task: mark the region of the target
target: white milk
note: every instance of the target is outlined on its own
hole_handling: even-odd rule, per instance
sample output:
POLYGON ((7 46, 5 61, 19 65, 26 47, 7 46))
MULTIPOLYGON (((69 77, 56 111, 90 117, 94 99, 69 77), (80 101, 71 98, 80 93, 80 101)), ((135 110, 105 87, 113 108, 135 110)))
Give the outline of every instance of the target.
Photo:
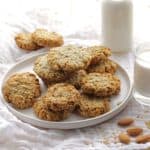
POLYGON ((113 52, 123 52, 127 51, 132 50, 132 2, 129 0, 104 0, 102 4, 102 31, 103 45, 107 46, 111 48, 113 52))
POLYGON ((144 51, 139 54, 136 54, 139 56, 136 56, 135 66, 134 71, 134 86, 135 90, 139 95, 143 96, 148 97, 150 98, 150 50, 146 50, 144 51))

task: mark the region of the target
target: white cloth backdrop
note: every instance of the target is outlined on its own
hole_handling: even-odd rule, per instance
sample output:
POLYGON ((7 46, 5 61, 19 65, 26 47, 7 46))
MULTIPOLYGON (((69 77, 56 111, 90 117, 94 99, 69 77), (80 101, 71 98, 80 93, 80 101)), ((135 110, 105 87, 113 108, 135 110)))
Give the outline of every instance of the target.
MULTIPOLYGON (((150 133, 150 131, 145 124, 145 121, 150 121, 150 111, 148 108, 144 108, 135 102, 132 98, 128 105, 126 109, 117 116, 106 122, 102 124, 94 126, 81 129, 71 130, 60 130, 48 129, 50 130, 36 128, 19 120, 7 110, 7 109, 0 101, 0 136, 1 134, 0 143, 0 150, 55 150, 80 150, 119 150, 141 150, 150 147, 150 143, 146 144, 142 144, 138 145, 133 142, 129 145, 124 145, 118 142, 117 136, 123 129, 118 127, 116 123, 118 119, 127 116, 131 116, 135 118, 136 124, 142 126, 146 133, 150 133)), ((22 31, 32 31, 38 27, 43 27, 60 32, 64 35, 66 43, 86 45, 90 45, 94 44, 99 43, 100 35, 97 27, 88 25, 83 26, 78 22, 72 22, 70 26, 67 22, 62 22, 62 18, 56 12, 53 16, 48 9, 42 9, 33 11, 25 14, 17 15, 13 16, 13 15, 8 16, 0 25, 0 79, 11 65, 23 57, 26 57, 33 54, 38 52, 28 53, 22 51, 15 45, 14 38, 15 34, 22 31)), ((129 73, 132 79, 133 65, 133 56, 132 52, 127 54, 116 54, 113 56, 129 73)), ((37 52, 44 51, 41 50, 37 52)))

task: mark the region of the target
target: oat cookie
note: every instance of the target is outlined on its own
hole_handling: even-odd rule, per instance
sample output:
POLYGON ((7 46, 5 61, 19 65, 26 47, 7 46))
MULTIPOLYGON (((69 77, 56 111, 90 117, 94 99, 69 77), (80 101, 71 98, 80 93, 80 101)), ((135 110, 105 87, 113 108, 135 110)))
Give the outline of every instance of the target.
POLYGON ((55 32, 49 32, 48 30, 44 29, 36 29, 38 30, 34 30, 36 31, 32 33, 32 38, 34 42, 41 46, 48 47, 57 47, 63 45, 64 41, 63 42, 63 37, 59 34, 55 32))
POLYGON ((51 110, 52 109, 54 111, 60 111, 65 110, 70 111, 74 110, 76 106, 78 103, 80 97, 80 93, 75 89, 75 87, 69 84, 65 83, 59 83, 55 84, 49 87, 44 99, 49 105, 51 110))
POLYGON ((45 83, 49 85, 49 84, 59 82, 61 81, 62 83, 66 78, 67 80, 68 75, 69 74, 67 74, 62 71, 54 71, 48 63, 47 60, 47 55, 43 55, 45 56, 38 57, 35 62, 34 65, 34 66, 33 70, 37 73, 37 75, 45 81, 45 83))
POLYGON ((104 74, 96 73, 91 73, 87 75, 82 79, 82 83, 81 88, 82 89, 84 93, 91 94, 96 95, 94 96, 99 96, 103 97, 106 96, 117 95, 119 93, 120 89, 120 81, 118 77, 109 73, 102 73, 104 74))
POLYGON ((67 82, 73 85, 78 89, 80 88, 81 84, 82 78, 87 74, 85 70, 81 70, 77 71, 71 74, 71 75, 67 82))
POLYGON ((56 111, 51 110, 47 104, 48 103, 45 103, 42 99, 41 97, 39 101, 38 99, 38 101, 34 103, 33 109, 37 117, 39 117, 41 119, 49 121, 58 121, 66 119, 69 115, 69 112, 65 111, 60 111, 54 112, 56 111))
POLYGON ((101 73, 109 73, 114 74, 116 72, 117 68, 117 64, 113 61, 109 59, 106 60, 102 61, 101 60, 98 64, 94 65, 90 65, 87 70, 88 73, 94 73, 92 72, 101 73))
POLYGON ((102 98, 96 97, 85 95, 84 96, 82 93, 81 98, 79 102, 79 106, 77 110, 77 111, 81 116, 86 117, 93 117, 101 115, 109 111, 110 109, 109 99, 107 98, 102 98))
POLYGON ((15 37, 15 40, 18 47, 26 50, 33 51, 31 50, 36 50, 42 47, 38 45, 34 42, 33 42, 32 38, 31 33, 21 33, 19 34, 15 37))
POLYGON ((111 50, 109 48, 102 46, 90 46, 92 47, 88 47, 84 49, 88 49, 86 50, 91 52, 92 59, 91 62, 91 64, 96 64, 100 62, 98 61, 105 60, 106 60, 108 56, 109 57, 111 54, 111 50))
POLYGON ((11 76, 6 82, 3 87, 3 94, 7 102, 12 103, 13 106, 17 108, 22 109, 28 108, 32 106, 36 98, 40 96, 41 93, 39 81, 34 74, 30 73, 18 73, 16 74, 11 76))
POLYGON ((91 53, 85 49, 79 47, 71 46, 63 46, 65 47, 60 47, 51 49, 49 53, 48 54, 48 62, 54 70, 64 70, 66 72, 72 72, 83 69, 86 69, 89 65, 91 61, 92 57, 91 58, 91 53))

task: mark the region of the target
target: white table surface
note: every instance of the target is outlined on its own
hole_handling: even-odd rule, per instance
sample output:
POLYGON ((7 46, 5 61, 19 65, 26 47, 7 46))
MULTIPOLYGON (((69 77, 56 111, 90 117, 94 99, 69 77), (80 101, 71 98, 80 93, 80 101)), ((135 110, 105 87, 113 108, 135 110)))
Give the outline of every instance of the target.
MULTIPOLYGON (((53 149, 60 150, 71 150, 81 149, 97 150, 102 149, 107 150, 108 149, 114 150, 118 149, 127 150, 141 150, 150 147, 150 143, 146 144, 142 144, 138 145, 133 142, 129 145, 124 145, 118 142, 117 136, 123 129, 117 126, 116 123, 118 119, 126 116, 130 116, 135 118, 135 124, 143 127, 145 133, 150 133, 150 131, 145 124, 146 121, 150 121, 150 112, 149 108, 142 107, 142 106, 135 102, 133 98, 132 98, 126 109, 117 116, 106 122, 102 124, 86 128, 66 131, 64 130, 47 130, 39 129, 27 124, 20 121, 8 111, 4 105, 0 101, 0 131, 1 135, 0 142, 0 149, 3 150, 11 149, 18 150, 42 150, 40 149, 49 150, 53 149)), ((88 17, 85 21, 80 24, 73 19, 71 23, 67 21, 65 23, 63 20, 66 16, 66 12, 62 18, 59 13, 53 13, 48 9, 36 9, 28 13, 11 15, 6 18, 1 18, 2 20, 0 24, 0 53, 1 51, 0 60, 0 79, 6 70, 14 63, 23 57, 27 57, 27 55, 31 55, 31 53, 26 54, 26 52, 19 50, 16 46, 13 39, 16 33, 23 31, 32 31, 38 27, 45 27, 60 32, 64 35, 66 43, 77 44, 90 44, 88 45, 99 43, 99 39, 101 38, 100 33, 98 26, 99 24, 96 23, 96 17, 93 18, 93 22, 95 19, 95 24, 90 24, 88 17)), ((112 55, 128 72, 132 79, 133 73, 133 63, 134 59, 132 51, 131 53, 117 54, 112 55)), ((149 35, 146 35, 142 40, 136 35, 135 43, 136 45, 136 41, 140 42, 148 38, 149 35)), ((72 11, 72 15, 77 19, 77 17, 72 11)), ((141 33, 143 34, 140 29, 137 35, 141 33)), ((146 33, 144 28, 141 29, 146 33)), ((95 7, 97 2, 95 1, 95 7)), ((92 14, 94 17, 94 12, 92 14)))

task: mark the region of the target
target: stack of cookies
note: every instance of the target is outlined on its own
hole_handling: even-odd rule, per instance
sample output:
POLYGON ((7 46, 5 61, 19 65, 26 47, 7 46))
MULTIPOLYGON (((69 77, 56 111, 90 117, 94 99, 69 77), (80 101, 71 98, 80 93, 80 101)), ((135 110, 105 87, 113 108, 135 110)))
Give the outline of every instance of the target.
MULTIPOLYGON (((46 54, 37 58, 34 64, 34 71, 42 80, 47 86, 47 91, 41 96, 40 84, 38 79, 35 74, 29 72, 21 73, 17 73, 11 76, 5 83, 3 87, 3 93, 5 98, 7 102, 11 103, 13 107, 20 109, 26 109, 32 107, 36 115, 41 119, 51 121, 59 121, 69 117, 70 114, 74 112, 84 117, 93 117, 98 116, 107 112, 110 110, 110 96, 119 94, 120 88, 120 81, 118 77, 114 75, 117 69, 117 64, 113 61, 107 58, 111 55, 110 49, 102 46, 95 46, 83 48, 72 45, 66 46, 53 48, 46 54)), ((41 42, 39 39, 39 43, 41 42)))
POLYGON ((80 98, 80 94, 79 92, 74 86, 67 83, 56 83, 58 84, 54 84, 48 88, 47 92, 41 97, 39 99, 34 105, 33 108, 37 116, 42 119, 52 121, 57 121, 62 120, 66 118, 70 115, 70 113, 74 111, 78 103, 80 98))
POLYGON ((42 56, 37 58, 34 65, 34 70, 39 77, 44 81, 48 88, 45 94, 34 104, 33 108, 36 115, 41 119, 53 121, 58 121, 64 119, 68 117, 70 113, 75 112, 79 114, 84 117, 94 117, 105 113, 110 110, 110 104, 109 100, 112 95, 117 95, 120 90, 120 81, 118 77, 114 74, 117 69, 117 64, 113 61, 107 58, 111 55, 110 49, 102 46, 95 46, 83 48, 72 45, 67 46, 59 47, 51 49, 48 54, 42 56))
POLYGON ((37 50, 44 47, 57 47, 63 45, 64 41, 63 42, 63 37, 59 34, 55 32, 49 32, 48 30, 44 29, 37 29, 32 33, 20 33, 16 35, 15 40, 16 43, 19 48, 30 51, 37 50))

